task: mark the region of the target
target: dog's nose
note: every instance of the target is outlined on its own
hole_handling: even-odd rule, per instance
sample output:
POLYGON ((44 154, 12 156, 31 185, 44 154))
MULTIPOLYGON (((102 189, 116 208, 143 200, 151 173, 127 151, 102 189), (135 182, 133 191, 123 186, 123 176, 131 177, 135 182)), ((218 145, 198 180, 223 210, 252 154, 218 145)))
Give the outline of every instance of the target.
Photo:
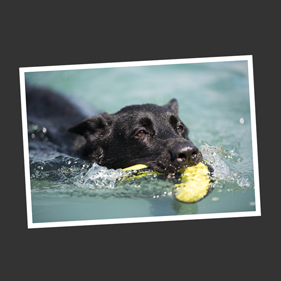
POLYGON ((182 163, 186 163, 195 161, 197 157, 199 151, 197 147, 192 144, 187 144, 189 145, 183 144, 181 145, 176 147, 173 151, 173 157, 175 161, 182 163))

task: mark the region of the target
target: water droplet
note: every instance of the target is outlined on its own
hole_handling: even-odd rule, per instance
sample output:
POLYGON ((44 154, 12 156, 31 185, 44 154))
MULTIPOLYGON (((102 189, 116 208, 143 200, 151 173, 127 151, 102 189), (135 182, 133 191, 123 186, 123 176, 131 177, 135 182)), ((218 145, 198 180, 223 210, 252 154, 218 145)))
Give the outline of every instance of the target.
POLYGON ((244 119, 242 118, 240 118, 239 122, 242 124, 244 124, 244 119))

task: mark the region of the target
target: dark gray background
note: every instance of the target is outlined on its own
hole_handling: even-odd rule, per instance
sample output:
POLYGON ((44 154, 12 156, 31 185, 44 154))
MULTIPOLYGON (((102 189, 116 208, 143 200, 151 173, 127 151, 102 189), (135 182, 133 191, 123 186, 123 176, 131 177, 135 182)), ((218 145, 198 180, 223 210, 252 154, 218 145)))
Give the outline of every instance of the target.
POLYGON ((280 87, 274 84, 280 80, 279 76, 280 44, 277 40, 280 23, 276 7, 268 6, 264 7, 257 3, 253 6, 237 6, 238 2, 219 7, 189 4, 181 7, 176 4, 145 7, 139 4, 129 5, 123 7, 108 5, 102 9, 97 7, 63 7, 47 5, 38 7, 28 7, 23 3, 2 10, 1 45, 2 64, 1 119, 1 140, 3 160, 2 169, 2 222, 5 266, 10 277, 19 272, 33 281, 33 274, 39 270, 37 277, 70 276, 81 279, 84 274, 92 278, 100 278, 99 273, 106 279, 108 274, 121 275, 128 273, 133 280, 135 275, 147 278, 144 271, 151 272, 152 268, 159 278, 161 272, 177 279, 183 272, 186 277, 200 276, 203 272, 216 276, 224 267, 233 277, 248 276, 254 278, 256 273, 261 269, 266 256, 274 256, 268 249, 274 249, 277 230, 277 221, 272 221, 274 214, 278 212, 278 204, 273 201, 279 186, 273 174, 278 174, 275 152, 279 155, 276 138, 271 137, 271 133, 280 129, 277 123, 280 110, 274 108, 280 87), (19 67, 131 61, 226 56, 232 55, 253 55, 259 156, 261 204, 262 216, 250 218, 237 218, 168 222, 38 229, 27 230, 21 120, 19 77, 19 67), (79 260, 82 266, 79 271, 75 270, 79 260))

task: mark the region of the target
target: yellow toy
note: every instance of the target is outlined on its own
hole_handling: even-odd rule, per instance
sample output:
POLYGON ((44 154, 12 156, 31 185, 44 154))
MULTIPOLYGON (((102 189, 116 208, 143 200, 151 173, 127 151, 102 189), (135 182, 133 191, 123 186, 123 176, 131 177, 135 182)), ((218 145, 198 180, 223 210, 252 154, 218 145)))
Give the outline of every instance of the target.
POLYGON ((211 188, 210 184, 211 180, 209 176, 209 170, 207 166, 202 163, 198 163, 197 165, 180 170, 182 174, 181 179, 181 184, 175 184, 175 188, 174 192, 175 196, 179 201, 191 203, 196 202, 203 198, 207 195, 211 188))
MULTIPOLYGON (((211 189, 211 183, 212 179, 210 177, 210 172, 207 166, 201 162, 195 166, 184 168, 180 170, 181 174, 181 183, 175 184, 174 187, 174 195, 176 199, 182 202, 189 203, 193 203, 198 201, 205 197, 211 189)), ((143 164, 139 164, 123 169, 123 171, 138 171, 149 168, 148 166, 143 164)), ((140 177, 148 175, 155 174, 160 175, 160 173, 153 171, 145 171, 138 174, 137 177, 140 177)))
POLYGON ((127 168, 121 169, 124 171, 135 170, 139 170, 143 169, 148 168, 148 166, 143 164, 138 164, 127 168))

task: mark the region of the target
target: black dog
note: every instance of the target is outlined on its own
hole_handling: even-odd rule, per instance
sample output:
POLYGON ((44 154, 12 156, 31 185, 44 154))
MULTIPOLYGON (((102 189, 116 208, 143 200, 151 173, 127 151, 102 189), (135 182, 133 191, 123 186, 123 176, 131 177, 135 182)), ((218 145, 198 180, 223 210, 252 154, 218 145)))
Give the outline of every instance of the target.
POLYGON ((102 113, 89 118, 76 106, 63 97, 48 90, 32 88, 27 87, 26 91, 27 103, 27 113, 29 121, 43 126, 48 133, 48 139, 58 145, 60 151, 97 163, 102 166, 115 169, 128 167, 137 164, 146 164, 152 169, 164 174, 176 173, 181 167, 197 165, 202 160, 202 154, 194 144, 188 139, 188 129, 178 117, 178 105, 176 100, 172 99, 168 104, 161 106, 150 104, 127 106, 114 114, 102 113))

